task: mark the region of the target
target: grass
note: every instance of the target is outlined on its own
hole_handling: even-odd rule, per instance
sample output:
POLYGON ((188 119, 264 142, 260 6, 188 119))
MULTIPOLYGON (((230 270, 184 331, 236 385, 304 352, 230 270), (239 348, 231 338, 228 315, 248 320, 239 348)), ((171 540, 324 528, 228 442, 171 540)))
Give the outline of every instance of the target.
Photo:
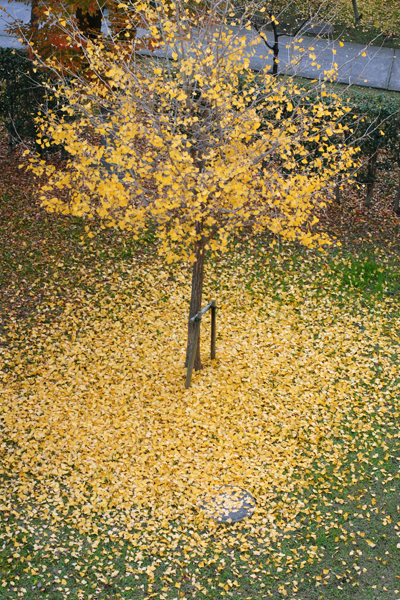
MULTIPOLYGON (((379 47, 385 47, 399 49, 400 47, 400 36, 388 36, 383 34, 381 29, 377 27, 360 24, 358 25, 349 24, 339 21, 334 24, 334 35, 335 39, 340 39, 342 42, 360 44, 364 46, 371 45, 379 47)), ((307 36, 312 36, 312 32, 307 32, 307 36)), ((327 36, 318 36, 323 38, 327 36)))
MULTIPOLYGON (((262 550, 229 552, 215 559, 210 551, 199 562, 185 562, 182 556, 181 568, 174 564, 169 572, 165 567, 155 574, 153 586, 150 591, 146 569, 149 561, 138 562, 132 559, 128 543, 116 539, 99 545, 95 551, 84 538, 69 530, 61 540, 49 535, 49 531, 37 524, 36 533, 41 535, 39 540, 28 534, 15 539, 2 570, 7 581, 16 581, 15 592, 23 587, 28 590, 24 597, 35 598, 39 590, 44 597, 64 598, 62 580, 68 580, 71 597, 79 597, 79 590, 87 597, 107 598, 112 597, 142 598, 151 593, 171 598, 180 592, 190 597, 200 586, 207 591, 198 597, 222 597, 220 584, 236 580, 237 572, 244 574, 238 587, 232 586, 236 599, 267 592, 278 598, 279 589, 286 591, 288 596, 308 599, 325 598, 332 600, 339 597, 370 598, 394 597, 398 588, 398 524, 400 517, 397 502, 399 487, 397 479, 384 484, 380 478, 367 475, 365 487, 349 489, 345 498, 328 493, 325 497, 315 500, 315 508, 321 519, 321 524, 316 524, 304 517, 302 531, 297 537, 300 559, 295 567, 291 569, 292 546, 286 540, 275 548, 282 556, 281 563, 286 568, 274 567, 264 562, 262 550), (337 531, 323 531, 324 515, 329 511, 344 515, 338 523, 337 531), (30 567, 37 568, 37 575, 25 574, 24 567, 36 543, 41 549, 40 560, 30 560, 30 567), (105 556, 115 558, 101 565, 103 582, 89 569, 105 556), (168 594, 162 594, 163 582, 170 580, 181 586, 168 594), (308 555, 300 550, 311 546, 317 549, 310 564, 308 555), (253 582, 250 575, 259 568, 260 578, 253 582), (75 583, 80 563, 84 578, 75 583), (371 548, 366 540, 376 540, 375 548, 371 548), (128 564, 134 571, 130 576, 128 564), (193 576, 198 585, 193 585, 193 576)), ((12 516, 5 515, 4 527, 14 522, 12 516)), ((9 598, 12 588, 7 587, 2 597, 9 598)), ((387 461, 381 461, 387 468, 387 461)))
MULTIPOLYGON (((364 86, 350 85, 345 84, 328 82, 325 85, 327 89, 338 94, 340 96, 351 99, 354 95, 354 92, 365 94, 371 96, 376 96, 385 97, 389 99, 393 98, 398 99, 399 97, 399 92, 364 86)), ((295 79, 299 86, 301 86, 307 89, 311 87, 310 79, 308 79, 301 77, 296 77, 295 79)))
POLYGON ((400 38, 398 35, 395 37, 387 36, 383 35, 381 30, 376 27, 364 27, 361 23, 361 26, 349 26, 338 23, 335 29, 335 35, 340 38, 341 41, 366 45, 372 44, 372 45, 380 47, 386 47, 398 49, 400 48, 400 38))
MULTIPOLYGON (((372 421, 376 407, 371 406, 372 428, 357 436, 350 427, 337 433, 337 442, 344 440, 353 448, 341 465, 316 463, 303 491, 293 492, 289 500, 278 493, 271 496, 277 507, 278 532, 267 543, 258 540, 255 530, 244 528, 241 537, 221 537, 222 526, 205 525, 203 531, 207 544, 194 556, 188 556, 179 544, 181 523, 168 523, 169 539, 178 541, 169 558, 163 558, 159 545, 142 557, 120 527, 114 526, 111 513, 100 514, 91 530, 81 533, 69 523, 60 524, 61 514, 49 512, 44 500, 32 506, 14 497, 14 504, 6 500, 7 474, 3 474, 2 518, 0 525, 0 598, 58 599, 67 598, 125 598, 130 599, 221 598, 225 596, 239 599, 268 598, 381 600, 400 596, 398 568, 400 537, 400 451, 398 393, 399 377, 389 378, 382 372, 379 356, 380 339, 376 339, 376 374, 374 382, 386 400, 379 409, 388 411, 372 421), (292 529, 279 511, 289 501, 305 505, 296 515, 297 526, 292 529), (149 576, 155 558, 159 559, 153 576, 149 576)), ((113 297, 116 279, 126 277, 126 263, 139 256, 142 264, 153 265, 157 242, 152 234, 137 243, 114 232, 105 232, 90 242, 83 237, 84 224, 81 220, 45 214, 37 205, 32 180, 21 182, 10 166, 5 193, 0 198, 1 313, 3 350, 33 330, 44 341, 56 322, 62 322, 68 305, 77 308, 95 294, 96 276, 106 297, 113 297)), ((372 320, 386 314, 387 328, 400 316, 397 304, 392 301, 400 286, 397 248, 398 226, 383 213, 380 225, 378 214, 351 211, 354 221, 348 222, 349 210, 335 206, 329 215, 331 226, 343 243, 320 258, 303 249, 272 253, 268 270, 264 257, 269 238, 264 236, 254 239, 244 234, 232 244, 229 259, 214 265, 221 282, 220 297, 229 301, 232 286, 223 271, 231 275, 245 265, 247 278, 237 280, 251 294, 261 280, 266 293, 283 306, 293 301, 291 290, 294 282, 306 301, 314 296, 317 303, 325 300, 328 293, 336 312, 345 309, 362 332, 366 329, 365 314, 372 320)), ((394 351, 390 363, 398 365, 398 353, 394 351)), ((2 451, 11 452, 13 446, 7 442, 2 451)), ((308 328, 307 321, 299 319, 299 327, 308 328)), ((15 365, 8 363, 3 370, 8 373, 15 365)), ((341 312, 332 313, 332 324, 341 312)), ((168 299, 169 287, 167 283, 164 296, 168 299)), ((301 300, 297 308, 301 316, 301 300)))
MULTIPOLYGON (((389 465, 381 454, 379 464, 387 468, 387 476, 383 478, 380 470, 366 473, 364 487, 348 487, 346 498, 329 491, 321 498, 315 498, 315 509, 321 521, 316 523, 304 516, 301 529, 296 539, 299 550, 293 558, 299 562, 292 567, 293 545, 285 540, 275 548, 281 556, 281 567, 272 566, 265 561, 262 551, 229 551, 215 560, 212 551, 193 563, 182 561, 182 566, 173 565, 170 572, 165 568, 155 573, 153 587, 149 589, 145 560, 139 564, 132 560, 128 544, 117 539, 100 545, 94 551, 84 538, 79 538, 72 532, 66 532, 62 545, 38 526, 37 531, 42 537, 35 542, 42 545, 41 560, 36 562, 37 575, 25 575, 24 562, 13 557, 3 570, 8 581, 20 577, 14 592, 23 587, 29 591, 23 597, 31 598, 42 597, 63 598, 61 580, 69 581, 69 597, 86 597, 108 598, 121 597, 141 599, 153 593, 155 597, 203 597, 220 598, 226 594, 222 584, 233 590, 232 598, 252 598, 256 595, 275 598, 284 597, 303 598, 309 600, 346 598, 367 599, 395 598, 399 594, 398 561, 399 526, 400 516, 398 504, 399 482, 397 477, 399 464, 389 465), (105 556, 114 556, 106 571, 102 569, 104 581, 100 581, 91 570, 105 556), (324 518, 327 512, 338 513, 337 531, 324 529, 324 518), (74 585, 75 576, 81 563, 85 572, 84 581, 74 585), (172 592, 163 594, 162 589, 169 579, 175 584, 172 592), (302 548, 317 548, 311 558, 302 548), (239 586, 228 584, 237 580, 237 572, 242 574, 239 586), (257 568, 261 576, 253 581, 251 576, 257 568), (376 545, 372 548, 367 542, 376 539, 376 545), (391 471, 394 478, 389 482, 391 471), (134 572, 130 574, 128 564, 134 572), (48 566, 43 572, 43 564, 48 566)), ((15 541, 23 548, 18 551, 14 545, 12 552, 26 558, 34 547, 34 539, 28 534, 15 541)), ((4 527, 13 522, 11 516, 4 519, 4 527)), ((9 587, 2 597, 10 598, 9 587)))
MULTIPOLYGON (((376 13, 373 15, 375 22, 371 22, 371 17, 364 17, 357 26, 351 16, 350 20, 345 20, 339 12, 336 16, 324 17, 323 13, 316 21, 326 21, 330 23, 334 26, 334 38, 339 39, 343 42, 356 43, 364 45, 370 45, 394 48, 400 48, 400 38, 398 29, 395 25, 396 30, 385 33, 378 25, 379 17, 376 13)), ((308 16, 300 7, 297 11, 293 11, 293 4, 291 4, 288 9, 280 16, 279 31, 290 35, 298 29, 308 16)), ((306 35, 313 37, 312 31, 307 31, 306 35)), ((395 23, 395 19, 391 18, 392 23, 395 23)), ((328 36, 317 36, 323 38, 328 36)))

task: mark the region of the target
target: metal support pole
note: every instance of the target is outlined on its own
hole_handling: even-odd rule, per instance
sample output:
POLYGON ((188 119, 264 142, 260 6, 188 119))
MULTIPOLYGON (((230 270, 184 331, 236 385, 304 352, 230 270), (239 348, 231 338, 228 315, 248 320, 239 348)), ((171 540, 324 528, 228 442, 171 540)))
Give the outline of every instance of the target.
POLYGON ((352 0, 353 8, 354 12, 355 20, 356 25, 358 25, 362 17, 362 13, 361 16, 358 11, 357 2, 357 0, 352 0))
POLYGON ((211 303, 211 359, 215 359, 216 351, 216 302, 214 299, 211 303))
POLYGON ((186 379, 185 384, 186 389, 190 387, 195 358, 199 336, 200 330, 201 317, 198 317, 197 314, 194 322, 195 324, 193 340, 189 359, 188 363, 186 379))

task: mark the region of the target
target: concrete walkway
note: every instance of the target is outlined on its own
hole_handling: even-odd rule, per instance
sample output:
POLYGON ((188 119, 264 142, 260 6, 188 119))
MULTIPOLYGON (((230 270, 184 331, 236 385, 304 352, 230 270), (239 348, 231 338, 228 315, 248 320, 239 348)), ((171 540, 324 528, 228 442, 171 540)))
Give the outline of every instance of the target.
POLYGON ((30 7, 20 2, 15 1, 8 3, 8 0, 0 0, 0 47, 9 48, 7 47, 16 48, 21 48, 22 46, 18 40, 8 35, 5 31, 5 27, 10 20, 2 9, 5 9, 12 17, 20 19, 28 23, 30 19, 30 7))
MULTIPOLYGON (((295 40, 290 37, 281 37, 279 45, 279 71, 311 79, 324 79, 324 71, 330 70, 336 61, 338 69, 338 82, 346 84, 351 84, 392 91, 400 92, 400 50, 370 46, 366 49, 362 44, 345 43, 341 46, 338 42, 331 42, 327 40, 306 36, 295 40), (315 58, 310 57, 311 53, 315 58)), ((255 31, 245 32, 249 42, 252 41, 256 44, 249 50, 250 66, 257 71, 272 64, 272 56, 267 47, 255 31)), ((30 20, 30 7, 15 0, 9 3, 5 0, 0 0, 0 6, 6 9, 9 14, 26 22, 30 20)), ((18 39, 8 36, 5 31, 7 20, 5 13, 0 9, 0 47, 8 47, 19 48, 23 47, 18 39)), ((268 43, 273 42, 272 34, 268 33, 268 43)), ((104 22, 103 33, 107 33, 107 24, 104 22)))
MULTIPOLYGON (((366 48, 360 44, 335 42, 307 36, 295 40, 290 37, 279 37, 279 72, 284 72, 311 79, 324 78, 324 71, 331 70, 336 62, 338 74, 337 80, 341 83, 350 84, 400 92, 400 50, 370 46, 366 48)), ((267 64, 272 64, 272 59, 265 44, 261 41, 254 47, 255 51, 250 63, 253 68, 258 69, 263 68, 267 64)), ((272 34, 267 34, 268 43, 272 46, 273 40, 272 34)), ((254 38, 258 37, 255 31, 251 33, 254 38)))

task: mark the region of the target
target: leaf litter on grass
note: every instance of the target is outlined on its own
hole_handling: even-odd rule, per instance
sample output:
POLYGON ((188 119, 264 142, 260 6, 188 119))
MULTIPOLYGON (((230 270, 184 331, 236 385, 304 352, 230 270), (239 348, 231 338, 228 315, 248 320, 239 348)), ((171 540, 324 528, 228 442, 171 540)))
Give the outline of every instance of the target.
MULTIPOLYGON (((190 561, 209 567, 230 548, 239 548, 244 557, 250 552, 282 571, 280 545, 293 534, 292 561, 318 560, 319 552, 312 539, 297 549, 294 535, 301 529, 303 517, 314 518, 315 502, 307 499, 310 487, 321 494, 338 494, 361 477, 346 467, 349 455, 358 451, 353 463, 360 466, 373 460, 375 429, 389 430, 399 418, 397 358, 400 317, 392 297, 384 297, 370 306, 340 290, 340 278, 323 268, 316 274, 315 259, 304 253, 297 268, 286 272, 283 261, 272 267, 272 257, 228 256, 210 267, 204 298, 217 297, 217 361, 204 360, 205 368, 194 376, 192 388, 185 390, 183 369, 189 289, 186 264, 177 268, 172 281, 159 258, 147 264, 134 257, 127 263, 109 264, 103 275, 110 282, 106 290, 99 281, 97 271, 88 269, 85 276, 90 294, 81 293, 80 302, 71 302, 50 329, 31 328, 25 335, 9 323, 10 345, 4 349, 0 409, 2 428, 2 481, 0 495, 3 511, 13 511, 17 501, 21 507, 14 529, 3 534, 3 540, 31 530, 38 515, 48 524, 48 536, 60 540, 65 527, 80 533, 94 552, 103 541, 123 539, 130 545, 131 557, 147 577, 147 594, 162 597, 179 591, 174 580, 164 580, 164 591, 153 592, 155 572, 161 565, 180 566, 190 561), (228 527, 214 525, 199 509, 199 498, 227 483, 248 490, 258 504, 252 518, 228 527)), ((51 545, 38 538, 30 553, 40 561, 51 545)), ((206 317, 202 326, 203 357, 207 356, 210 333, 206 317)), ((104 567, 97 580, 107 586, 117 575, 104 567)), ((326 530, 341 530, 337 513, 324 521, 326 530)), ((71 584, 56 577, 53 584, 67 598, 71 584)), ((82 597, 88 597, 84 568, 79 579, 82 597)), ((236 588, 230 579, 218 593, 231 595, 236 588)), ((249 568, 256 581, 262 574, 254 565, 249 568)), ((38 569, 25 558, 27 572, 38 569)))
MULTIPOLYGON (((373 595, 399 591, 373 582, 369 568, 350 573, 350 560, 332 563, 339 544, 361 542, 363 553, 385 566, 387 550, 382 551, 382 536, 368 523, 378 519, 374 502, 379 476, 387 494, 395 492, 398 466, 387 465, 398 458, 397 307, 395 265, 400 226, 389 205, 390 190, 383 187, 368 212, 354 190, 346 190, 343 206, 330 205, 320 221, 357 259, 344 253, 317 259, 309 251, 259 254, 259 243, 229 255, 211 268, 204 299, 218 298, 217 362, 204 358, 205 370, 195 375, 192 388, 185 392, 183 362, 189 292, 186 266, 171 276, 160 260, 142 261, 140 248, 126 250, 133 258, 125 262, 105 238, 97 252, 76 243, 85 225, 45 215, 35 201, 34 182, 27 179, 21 187, 21 173, 12 157, 2 162, 5 190, 4 248, 10 255, 6 273, 12 284, 4 287, 2 356, 1 387, 2 458, 0 560, 0 597, 89 598, 168 598, 232 596, 242 598, 285 596, 306 600, 354 595, 354 586, 367 577, 373 595), (252 519, 226 528, 204 518, 196 503, 199 495, 226 481, 245 487, 255 495, 258 509, 252 519), (348 515, 348 503, 366 494, 363 526, 348 515), (44 266, 31 273, 26 262, 28 254, 44 266), (305 587, 304 576, 314 578, 314 587, 305 587)), ((203 357, 208 357, 209 323, 202 323, 203 357)), ((385 502, 378 515, 391 524, 385 502)))

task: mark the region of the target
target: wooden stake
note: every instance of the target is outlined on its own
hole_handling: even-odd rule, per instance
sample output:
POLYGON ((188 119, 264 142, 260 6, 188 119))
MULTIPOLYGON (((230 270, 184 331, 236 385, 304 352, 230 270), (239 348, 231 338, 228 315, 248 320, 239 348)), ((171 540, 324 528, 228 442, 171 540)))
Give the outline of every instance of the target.
POLYGON ((215 359, 216 351, 216 302, 214 299, 211 304, 211 359, 215 359))

